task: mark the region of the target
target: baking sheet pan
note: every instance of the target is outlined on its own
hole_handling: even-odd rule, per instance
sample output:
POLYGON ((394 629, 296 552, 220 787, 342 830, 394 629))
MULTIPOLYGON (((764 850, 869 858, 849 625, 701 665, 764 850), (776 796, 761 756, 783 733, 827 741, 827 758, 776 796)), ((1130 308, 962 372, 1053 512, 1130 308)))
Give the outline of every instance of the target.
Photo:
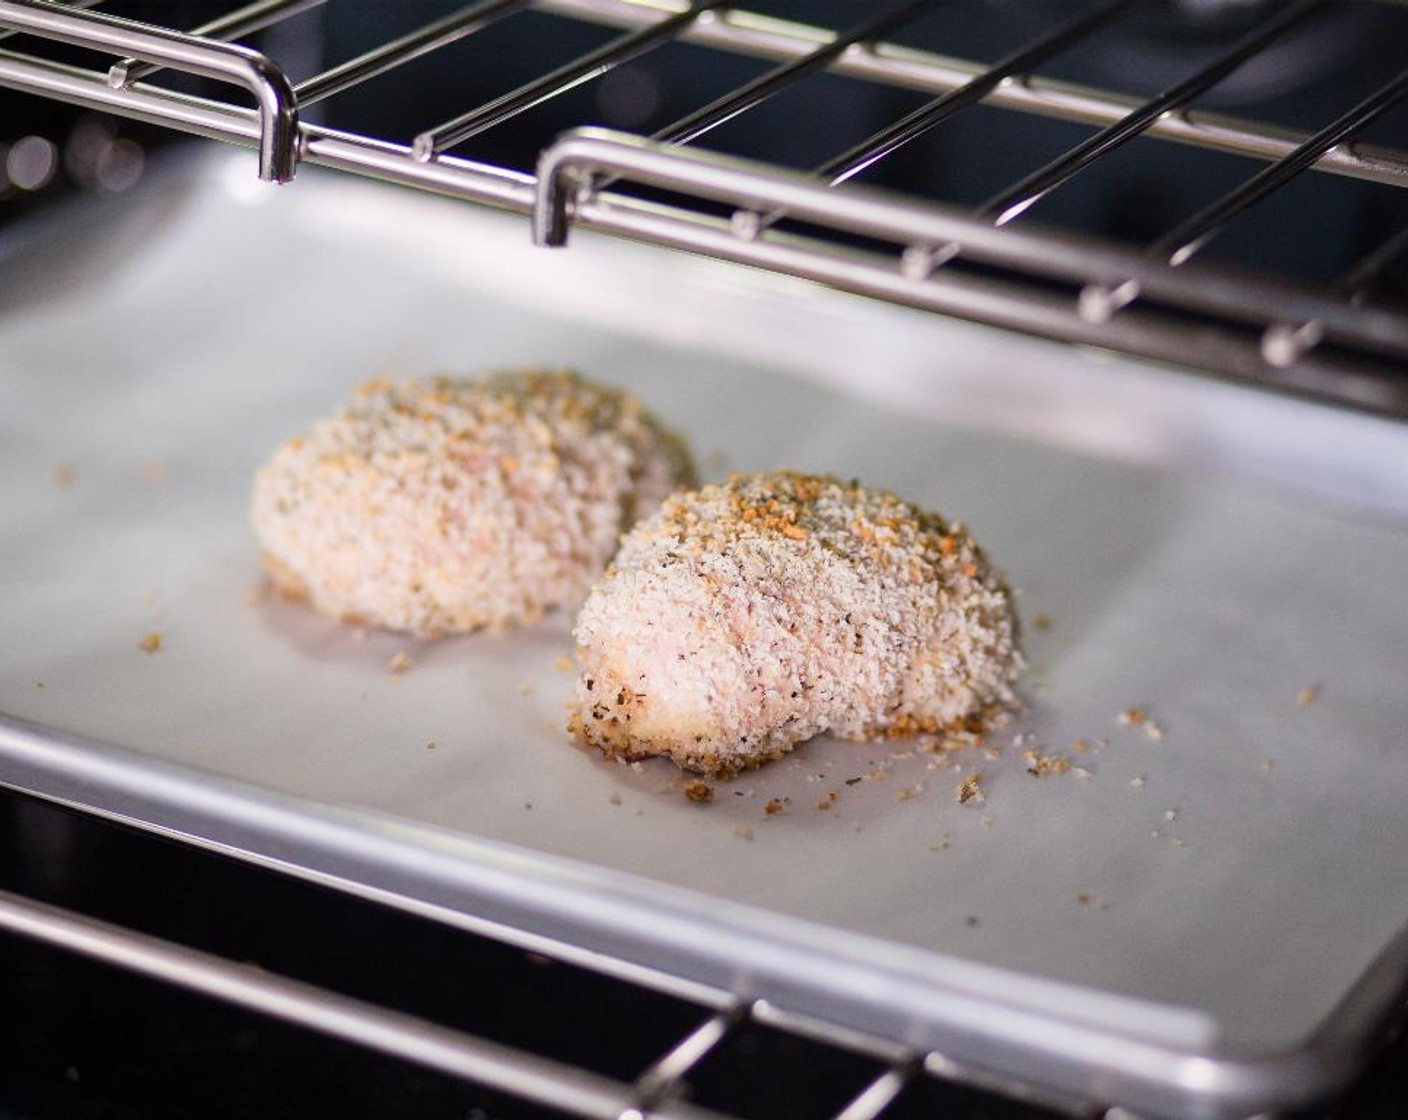
POLYGON ((1398 985, 1408 907, 1408 699, 1408 431, 1403 427, 828 293, 804 284, 584 237, 567 252, 531 250, 523 221, 311 172, 283 190, 257 183, 243 159, 178 167, 136 197, 89 205, 0 247, 0 781, 325 874, 795 1006, 1032 1080, 1124 1097, 1157 1112, 1212 1115, 1291 1100, 1349 1074, 1398 985), (982 748, 935 756, 904 744, 815 743, 692 804, 670 764, 612 764, 572 746, 562 731, 570 619, 562 614, 510 637, 473 636, 430 643, 349 628, 262 593, 246 513, 251 472, 278 442, 336 406, 359 379, 557 363, 630 387, 691 438, 707 475, 783 466, 855 476, 966 521, 1020 591, 1029 658, 1026 711, 982 748), (981 772, 985 800, 958 804, 958 782, 981 772), (1064 759, 1065 771, 1030 774, 1033 758, 1064 759))

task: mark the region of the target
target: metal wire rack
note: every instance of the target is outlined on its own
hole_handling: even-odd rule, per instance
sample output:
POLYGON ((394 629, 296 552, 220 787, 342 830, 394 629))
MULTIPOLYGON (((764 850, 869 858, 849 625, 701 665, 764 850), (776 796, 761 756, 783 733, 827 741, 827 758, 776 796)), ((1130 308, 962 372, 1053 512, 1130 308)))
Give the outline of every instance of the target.
MULTIPOLYGON (((632 1076, 603 1072, 589 1059, 567 1057, 444 1024, 431 1017, 349 995, 326 983, 315 983, 0 888, 0 936, 13 935, 329 1037, 463 1081, 543 1111, 531 1114, 618 1120, 650 1116, 668 1120, 713 1120, 761 1115, 750 1109, 690 1100, 690 1084, 708 1062, 738 1062, 719 1055, 744 1036, 768 1033, 803 1042, 815 1072, 817 1062, 842 1065, 849 1098, 827 1113, 837 1120, 865 1120, 914 1114, 924 1093, 943 1093, 950 1106, 965 1093, 976 1104, 1001 1098, 1020 1102, 1029 1117, 1098 1114, 1095 1103, 1042 1091, 960 1064, 936 1052, 920 1052, 781 1008, 649 969, 594 958, 586 961, 569 948, 511 931, 489 931, 542 963, 552 958, 603 973, 608 981, 669 1004, 671 1013, 635 1023, 644 1046, 659 1044, 659 1053, 632 1076)), ((589 1026, 594 1013, 582 1009, 574 1034, 589 1026)), ((179 883, 182 869, 158 862, 179 883)), ((239 881, 215 877, 242 896, 239 881)))
POLYGON ((186 32, 103 15, 94 1, 0 0, 0 28, 98 50, 117 59, 104 71, 0 47, 0 85, 259 149, 259 175, 285 182, 307 161, 531 215, 533 235, 543 245, 563 245, 572 227, 597 230, 801 276, 871 296, 1059 339, 1134 354, 1397 416, 1408 415, 1408 312, 1382 294, 1383 282, 1408 259, 1408 228, 1385 241, 1324 284, 1296 282, 1200 259, 1208 243, 1297 177, 1312 172, 1408 187, 1408 151, 1363 142, 1364 131, 1408 95, 1407 69, 1310 133, 1206 112, 1197 101, 1303 24, 1334 20, 1347 5, 1330 0, 1275 5, 1237 40, 1158 95, 1144 100, 1042 76, 1040 68, 1129 17, 1139 0, 1108 0, 1087 6, 990 65, 962 61, 886 41, 934 5, 902 2, 841 32, 757 15, 717 0, 483 0, 296 82, 273 60, 234 41, 318 6, 318 0, 259 0, 186 32), (528 11, 621 28, 618 37, 493 99, 405 137, 372 136, 309 123, 310 108, 528 11), (584 125, 546 145, 534 174, 454 155, 459 146, 629 62, 676 41, 772 61, 766 72, 646 137, 584 125), (1253 158, 1263 164, 1239 184, 1145 245, 1037 227, 1023 213, 1134 139, 1145 136, 1253 158), (973 208, 897 195, 852 183, 917 138, 978 104, 1092 125, 1089 137, 973 208), (707 133, 822 72, 926 95, 920 107, 807 171, 701 148, 707 133), (159 84, 161 66, 191 72, 248 90, 255 107, 177 92, 159 84), (664 199, 629 193, 640 186, 668 193, 664 199))

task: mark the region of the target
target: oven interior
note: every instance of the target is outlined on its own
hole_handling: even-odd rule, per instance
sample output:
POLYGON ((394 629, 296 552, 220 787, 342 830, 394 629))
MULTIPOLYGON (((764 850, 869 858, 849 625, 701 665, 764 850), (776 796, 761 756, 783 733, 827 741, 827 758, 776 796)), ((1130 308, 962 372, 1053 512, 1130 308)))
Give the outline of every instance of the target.
MULTIPOLYGON (((523 236, 565 253, 587 231, 731 261, 896 304, 1072 344, 1395 421, 1408 416, 1408 81, 1408 8, 1389 2, 910 3, 875 9, 837 2, 684 5, 644 0, 367 4, 273 0, 245 5, 0 1, 1 48, 0 267, 13 252, 3 234, 55 216, 77 190, 115 198, 134 188, 176 136, 193 135, 249 147, 248 172, 299 190, 300 167, 318 165, 522 216, 523 236)), ((157 1016, 212 1015, 219 1053, 244 1047, 287 1071, 297 1055, 346 1071, 346 1040, 438 1067, 436 1074, 397 1065, 397 1089, 463 1115, 829 1115, 859 1120, 965 1109, 975 1115, 1120 1112, 1122 1100, 1058 1090, 646 970, 509 943, 264 873, 19 794, 6 794, 8 973, 36 987, 75 949, 179 985, 198 945, 197 970, 254 958, 261 968, 223 1007, 171 992, 157 1016), (201 893, 221 900, 219 929, 166 902, 106 871, 128 849, 165 884, 202 879, 201 893), (306 1024, 342 1012, 339 1044, 261 1019, 256 1033, 232 1006, 268 1013, 299 994, 278 985, 293 976, 327 990, 309 997, 306 1024), (391 974, 318 949, 355 922, 358 951, 376 958, 392 942, 419 966, 391 974), (644 1025, 608 1049, 583 1048, 580 1035, 619 1034, 618 1023, 644 1025), (386 1002, 409 1018, 380 1028, 371 1005, 386 1002), (553 1001, 600 1010, 596 1027, 553 1001), (542 1037, 543 1023, 575 1024, 570 1037, 542 1037), (267 925, 287 922, 304 934, 285 943, 267 925), (134 965, 145 934, 161 939, 134 965)), ((22 1116, 90 1104, 88 1063, 130 1102, 150 1088, 99 1053, 128 1055, 118 1022, 80 1039, 46 1027, 85 1058, 66 1061, 62 1089, 35 1088, 22 1116)), ((98 962, 58 990, 87 1008, 95 989, 122 1003, 125 980, 98 962)), ((1364 1068, 1393 1016, 1381 1011, 1353 1066, 1364 1068)), ((346 1110, 367 1109, 367 1089, 336 1073, 346 1110)), ((40 1009, 51 1024, 74 1022, 62 1001, 40 1009)), ((0 307, 24 307, 25 292, 5 282, 0 307)), ((180 1061, 219 1063, 184 1049, 180 1061)), ((273 1078, 287 1092, 299 1074, 273 1078)))

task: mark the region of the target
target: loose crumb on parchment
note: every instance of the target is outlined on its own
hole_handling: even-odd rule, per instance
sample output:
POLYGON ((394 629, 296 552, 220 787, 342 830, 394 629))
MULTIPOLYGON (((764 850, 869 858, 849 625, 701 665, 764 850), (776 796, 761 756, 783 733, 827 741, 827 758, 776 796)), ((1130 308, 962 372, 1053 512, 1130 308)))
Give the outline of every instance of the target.
POLYGON ((164 637, 160 632, 152 631, 142 636, 137 642, 137 646, 143 653, 152 654, 160 651, 163 647, 164 637))
POLYGON ((388 669, 394 675, 399 676, 410 670, 414 664, 413 660, 404 649, 396 652, 388 662, 388 669))

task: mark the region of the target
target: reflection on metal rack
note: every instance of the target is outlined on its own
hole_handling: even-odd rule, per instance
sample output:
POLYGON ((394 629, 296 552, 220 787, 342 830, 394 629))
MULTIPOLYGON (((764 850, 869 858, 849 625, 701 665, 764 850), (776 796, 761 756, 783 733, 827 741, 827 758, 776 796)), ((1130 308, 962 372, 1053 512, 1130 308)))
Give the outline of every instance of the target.
POLYGON ((1195 270, 1184 264, 1236 216, 1308 169, 1408 187, 1408 152, 1351 143, 1357 133, 1408 93, 1402 76, 1314 135, 1196 112, 1191 103, 1296 26, 1334 10, 1334 0, 1301 0, 1276 12, 1187 79, 1145 102, 1041 78, 1034 69, 1125 15, 1135 0, 1105 0, 986 68, 876 41, 924 12, 925 3, 901 3, 844 34, 758 16, 713 0, 688 4, 653 0, 485 0, 292 86, 274 62, 225 42, 314 6, 314 0, 262 0, 184 34, 40 0, 0 0, 0 26, 124 55, 106 75, 7 50, 0 51, 0 84, 260 148, 260 175, 283 181, 304 159, 527 213, 544 243, 562 244, 566 222, 802 275, 865 294, 1068 340, 1125 351, 1390 414, 1408 416, 1408 316, 1401 306, 1375 304, 1376 280, 1408 257, 1408 242, 1396 237, 1323 289, 1200 262, 1195 270), (298 123, 299 108, 334 96, 529 8, 625 28, 626 34, 511 91, 416 134, 408 144, 298 123), (649 144, 634 136, 571 135, 543 154, 544 179, 455 157, 448 150, 633 58, 677 40, 782 61, 782 65, 657 132, 649 144), (1135 136, 1159 137, 1270 160, 1273 164, 1157 241, 1141 247, 1006 226, 1041 198, 1135 136), (831 191, 942 121, 979 102, 1102 126, 1094 135, 971 211, 898 199, 864 188, 831 191), (685 152, 681 146, 821 70, 934 94, 932 101, 817 167, 809 179, 768 164, 685 152), (170 92, 138 80, 168 66, 243 84, 256 95, 259 111, 170 92), (678 192, 666 205, 605 190, 625 181, 643 181, 678 192), (731 230, 697 202, 707 198, 737 211, 731 230), (894 256, 854 248, 856 235, 895 245, 894 256), (806 218, 806 234, 772 228, 784 215, 806 218), (968 261, 982 262, 979 276, 964 271, 968 261))
MULTIPOLYGON (((1090 1102, 1033 1096, 1022 1087, 962 1068, 938 1053, 916 1055, 899 1046, 788 1014, 763 1001, 741 1001, 727 994, 691 985, 690 999, 699 1005, 700 1021, 630 1082, 479 1036, 236 961, 0 890, 0 931, 18 935, 455 1077, 564 1114, 594 1120, 654 1117, 663 1120, 726 1120, 725 1114, 687 1101, 688 1079, 728 1040, 755 1026, 787 1032, 866 1061, 877 1072, 834 1115, 834 1120, 880 1120, 906 1090, 928 1080, 943 1083, 965 1082, 1020 1095, 1038 1114, 1053 1106, 1069 1112, 1092 1113, 1090 1102)), ((636 982, 649 982, 647 972, 635 969, 636 982)), ((662 990, 680 986, 663 977, 662 990)))
POLYGON ((286 77, 278 67, 257 52, 241 47, 91 12, 71 13, 61 5, 22 0, 5 0, 0 7, 0 25, 78 46, 124 54, 245 87, 254 97, 259 107, 259 175, 277 183, 293 178, 298 141, 298 120, 294 94, 286 77))

